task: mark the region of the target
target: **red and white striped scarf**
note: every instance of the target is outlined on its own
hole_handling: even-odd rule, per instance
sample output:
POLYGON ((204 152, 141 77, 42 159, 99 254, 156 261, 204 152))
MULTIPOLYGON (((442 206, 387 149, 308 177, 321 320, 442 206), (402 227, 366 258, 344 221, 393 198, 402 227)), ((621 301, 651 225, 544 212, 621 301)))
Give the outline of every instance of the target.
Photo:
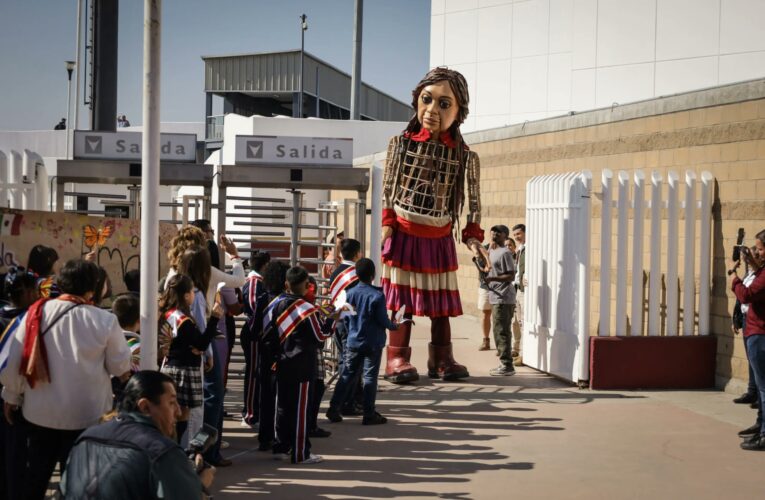
POLYGON ((358 281, 358 278, 355 266, 350 266, 337 275, 330 287, 331 304, 335 302, 342 291, 358 281))

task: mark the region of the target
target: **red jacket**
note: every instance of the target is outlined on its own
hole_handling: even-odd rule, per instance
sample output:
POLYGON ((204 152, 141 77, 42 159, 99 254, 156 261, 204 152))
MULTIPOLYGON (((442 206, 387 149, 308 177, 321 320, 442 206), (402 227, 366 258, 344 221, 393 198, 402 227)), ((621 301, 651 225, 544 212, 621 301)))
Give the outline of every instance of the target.
POLYGON ((746 337, 753 335, 765 335, 765 272, 762 267, 756 274, 754 280, 749 287, 744 286, 740 278, 735 277, 732 282, 731 288, 738 300, 743 304, 750 304, 746 317, 746 323, 744 335, 746 337))

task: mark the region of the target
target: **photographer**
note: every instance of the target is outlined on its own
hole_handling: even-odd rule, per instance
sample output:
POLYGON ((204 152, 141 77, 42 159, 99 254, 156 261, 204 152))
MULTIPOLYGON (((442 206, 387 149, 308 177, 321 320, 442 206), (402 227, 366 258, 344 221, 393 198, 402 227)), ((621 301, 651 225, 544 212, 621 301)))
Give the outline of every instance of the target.
POLYGON ((204 498, 204 492, 211 486, 215 472, 215 467, 204 467, 200 452, 195 455, 197 473, 188 457, 175 441, 175 425, 180 412, 173 380, 165 374, 154 371, 140 371, 132 376, 126 385, 118 416, 113 420, 87 429, 78 439, 70 455, 61 487, 64 498, 78 499, 82 498, 118 500, 159 498, 170 499, 183 499, 204 498))
MULTIPOLYGON (((737 270, 740 265, 740 260, 731 260, 728 267, 728 274, 732 276, 731 288, 738 300, 743 304, 750 304, 746 316, 746 326, 744 334, 749 362, 752 368, 759 393, 760 402, 756 425, 747 430, 752 430, 752 437, 741 444, 741 449, 750 450, 765 451, 765 421, 763 421, 763 405, 765 405, 765 272, 762 271, 762 267, 755 271, 755 276, 748 288, 738 276, 737 270)), ((758 260, 762 262, 765 257, 765 229, 756 235, 755 247, 758 260)))

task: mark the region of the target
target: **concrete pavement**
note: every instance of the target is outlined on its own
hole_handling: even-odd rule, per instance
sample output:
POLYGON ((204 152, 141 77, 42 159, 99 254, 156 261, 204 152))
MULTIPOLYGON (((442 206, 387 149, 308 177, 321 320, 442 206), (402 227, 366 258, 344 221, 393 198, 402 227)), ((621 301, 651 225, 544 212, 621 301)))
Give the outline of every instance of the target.
MULTIPOLYGON (((413 332, 414 362, 423 377, 415 384, 398 386, 381 381, 377 409, 390 420, 386 426, 362 427, 360 418, 347 418, 341 424, 330 424, 323 416, 329 395, 325 399, 319 425, 334 433, 329 439, 312 439, 313 451, 327 460, 317 465, 300 466, 274 460, 270 453, 257 452, 255 434, 232 420, 226 422, 225 438, 231 445, 223 454, 234 460, 235 465, 218 471, 214 489, 216 499, 270 494, 280 499, 299 498, 435 498, 468 499, 520 498, 657 499, 760 499, 765 492, 761 476, 765 467, 765 453, 740 451, 737 431, 754 423, 756 411, 731 403, 732 395, 714 391, 615 392, 582 390, 525 367, 512 377, 490 377, 487 372, 498 363, 493 351, 477 352, 481 328, 475 320, 465 316, 453 321, 455 359, 468 366, 472 376, 464 382, 450 383, 429 380, 425 375, 430 322, 419 318, 413 332)), ((241 380, 232 380, 227 406, 230 413, 239 413, 241 380)))

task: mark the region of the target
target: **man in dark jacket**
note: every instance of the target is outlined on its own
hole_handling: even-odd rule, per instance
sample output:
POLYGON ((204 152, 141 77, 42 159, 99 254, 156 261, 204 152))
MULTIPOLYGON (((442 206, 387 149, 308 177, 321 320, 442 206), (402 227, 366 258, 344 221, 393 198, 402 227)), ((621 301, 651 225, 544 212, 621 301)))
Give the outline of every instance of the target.
POLYGON ((175 423, 180 414, 173 380, 163 373, 152 371, 140 371, 132 376, 126 385, 118 416, 112 420, 90 428, 81 434, 69 456, 68 463, 61 485, 62 492, 67 499, 101 499, 116 500, 161 498, 168 499, 186 499, 203 498, 203 489, 211 486, 215 471, 213 467, 200 468, 201 457, 197 455, 197 465, 201 470, 197 473, 188 457, 175 441, 175 423))

